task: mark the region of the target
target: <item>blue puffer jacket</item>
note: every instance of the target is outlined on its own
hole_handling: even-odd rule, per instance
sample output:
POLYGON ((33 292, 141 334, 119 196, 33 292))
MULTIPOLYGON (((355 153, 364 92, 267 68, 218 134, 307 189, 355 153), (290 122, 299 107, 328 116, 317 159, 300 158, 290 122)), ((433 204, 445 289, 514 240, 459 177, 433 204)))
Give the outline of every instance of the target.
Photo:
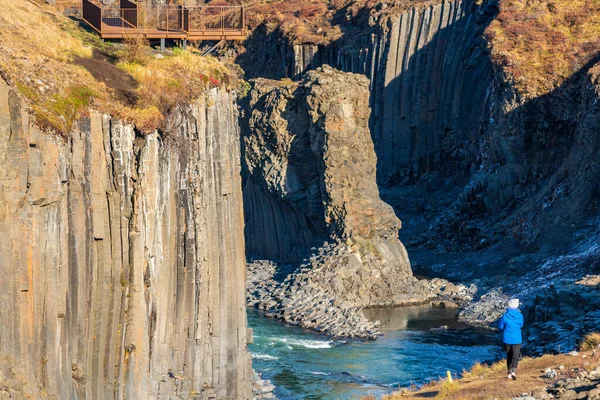
POLYGON ((515 308, 509 308, 506 312, 500 319, 498 323, 498 327, 503 333, 503 342, 506 344, 521 344, 522 340, 521 329, 523 325, 523 317, 519 309, 515 308))

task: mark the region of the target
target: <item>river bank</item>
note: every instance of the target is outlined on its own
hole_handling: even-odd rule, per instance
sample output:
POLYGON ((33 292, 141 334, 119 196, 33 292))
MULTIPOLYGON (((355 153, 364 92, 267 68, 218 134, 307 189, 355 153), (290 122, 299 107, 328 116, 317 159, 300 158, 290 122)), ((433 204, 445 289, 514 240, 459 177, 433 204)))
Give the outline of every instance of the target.
POLYGON ((595 400, 600 399, 600 352, 596 350, 581 352, 574 351, 566 354, 552 355, 547 355, 537 358, 524 358, 519 365, 517 382, 506 378, 506 367, 504 359, 489 366, 477 364, 469 371, 464 373, 461 378, 450 383, 445 379, 435 382, 431 382, 418 390, 402 390, 382 398, 386 400, 433 398, 450 399, 488 399, 535 400, 558 399, 584 399, 595 400))
POLYGON ((254 331, 254 343, 249 346, 253 357, 253 365, 263 380, 270 380, 275 387, 274 394, 280 400, 328 399, 332 400, 359 399, 365 396, 384 396, 400 389, 422 384, 445 375, 447 369, 457 374, 478 362, 492 362, 500 358, 501 354, 496 333, 486 330, 474 328, 458 322, 456 309, 426 306, 410 306, 398 308, 382 308, 366 310, 367 320, 379 320, 383 335, 375 341, 337 340, 264 316, 261 311, 248 309, 249 325, 254 331), (432 353, 437 357, 428 357, 432 353))

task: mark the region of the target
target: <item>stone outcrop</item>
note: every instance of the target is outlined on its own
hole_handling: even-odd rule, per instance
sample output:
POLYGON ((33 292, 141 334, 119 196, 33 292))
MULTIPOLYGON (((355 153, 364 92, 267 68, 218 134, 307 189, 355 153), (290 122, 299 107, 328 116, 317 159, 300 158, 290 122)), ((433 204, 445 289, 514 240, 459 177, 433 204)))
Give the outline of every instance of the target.
POLYGON ((245 185, 245 200, 249 254, 271 259, 281 259, 319 243, 318 240, 328 238, 344 242, 358 252, 365 254, 380 254, 380 258, 390 261, 403 276, 411 276, 406 252, 397 237, 400 222, 389 205, 380 200, 375 177, 376 158, 369 132, 368 81, 359 75, 345 74, 327 67, 317 72, 310 72, 302 84, 257 80, 250 95, 247 132, 244 137, 244 157, 248 176, 245 185))
POLYGON ((28 383, 23 390, 38 399, 42 393, 62 399, 163 399, 168 398, 251 399, 251 361, 247 346, 244 281, 245 267, 237 114, 232 94, 214 88, 202 99, 170 116, 171 135, 139 135, 132 126, 92 111, 66 139, 40 131, 13 90, 0 80, 0 267, 0 358, 25 376, 28 383))
POLYGON ((258 279, 262 287, 250 291, 250 304, 270 311, 272 316, 338 336, 373 337, 377 332, 376 327, 367 321, 359 310, 366 307, 386 306, 424 302, 438 295, 440 287, 432 290, 430 283, 413 278, 407 254, 397 234, 401 224, 390 206, 381 200, 376 182, 376 158, 368 127, 370 110, 368 105, 369 83, 364 76, 341 72, 328 67, 310 72, 301 83, 257 80, 250 94, 244 140, 244 156, 247 173, 245 188, 247 253, 260 258, 297 261, 297 257, 311 253, 301 267, 270 288, 264 288, 269 276, 258 279))
POLYGON ((487 44, 481 35, 497 11, 496 1, 489 1, 479 5, 469 0, 456 1, 423 2, 414 6, 382 7, 362 11, 358 17, 342 24, 343 36, 337 41, 324 45, 290 42, 278 29, 267 36, 264 30, 256 31, 248 43, 248 55, 242 55, 240 62, 248 64, 249 75, 276 79, 287 77, 297 80, 302 79, 304 73, 327 64, 343 71, 364 74, 370 79, 372 117, 369 123, 378 159, 377 168, 378 182, 384 186, 413 182, 425 173, 434 172, 452 176, 467 176, 478 151, 477 134, 488 107, 490 85, 493 75, 487 44))

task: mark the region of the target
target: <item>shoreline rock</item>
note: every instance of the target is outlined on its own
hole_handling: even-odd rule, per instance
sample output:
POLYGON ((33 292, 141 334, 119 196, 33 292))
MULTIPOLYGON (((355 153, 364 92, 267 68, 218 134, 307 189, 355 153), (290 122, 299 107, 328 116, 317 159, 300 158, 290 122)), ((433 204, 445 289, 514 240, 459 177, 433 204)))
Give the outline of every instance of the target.
POLYGON ((275 387, 270 380, 267 379, 263 380, 260 374, 254 369, 252 379, 253 384, 252 388, 253 400, 268 400, 266 399, 274 400, 278 400, 274 394, 275 387))
MULTIPOLYGON (((390 307, 430 303, 435 304, 444 303, 451 307, 460 306, 471 300, 476 287, 467 288, 463 285, 456 285, 443 279, 421 280, 409 276, 404 283, 409 290, 397 295, 395 301, 374 303, 367 306, 358 299, 353 301, 337 294, 335 288, 331 286, 331 282, 335 282, 344 267, 328 260, 322 261, 314 259, 312 264, 308 262, 302 265, 295 271, 292 265, 278 265, 270 261, 256 260, 248 264, 247 285, 247 306, 265 311, 265 316, 338 338, 375 339, 381 335, 378 321, 369 321, 361 310, 368 307, 390 307)), ((327 245, 327 252, 335 254, 340 250, 334 245, 327 245)))

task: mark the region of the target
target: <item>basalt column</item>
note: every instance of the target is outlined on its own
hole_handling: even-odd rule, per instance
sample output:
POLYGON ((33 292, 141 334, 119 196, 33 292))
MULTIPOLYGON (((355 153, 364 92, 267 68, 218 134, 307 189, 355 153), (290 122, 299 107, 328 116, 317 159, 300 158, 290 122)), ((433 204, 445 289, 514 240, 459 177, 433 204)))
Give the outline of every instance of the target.
POLYGON ((373 115, 372 124, 373 137, 378 157, 378 180, 385 185, 411 181, 423 174, 433 171, 447 175, 465 174, 477 149, 477 135, 482 116, 486 109, 487 93, 493 76, 486 43, 481 35, 495 10, 492 6, 475 6, 469 0, 439 3, 428 7, 410 9, 403 13, 386 17, 387 21, 382 21, 377 43, 373 47, 379 49, 379 53, 373 55, 372 98, 373 115))
POLYGON ((174 396, 227 399, 249 399, 251 387, 245 308, 245 264, 237 118, 232 94, 213 89, 197 102, 173 114, 169 121, 171 135, 138 135, 133 127, 108 116, 92 112, 89 118, 82 119, 67 139, 39 131, 15 92, 0 80, 0 272, 0 356, 13 372, 12 379, 22 392, 38 398, 42 392, 60 399, 162 399, 174 396))

